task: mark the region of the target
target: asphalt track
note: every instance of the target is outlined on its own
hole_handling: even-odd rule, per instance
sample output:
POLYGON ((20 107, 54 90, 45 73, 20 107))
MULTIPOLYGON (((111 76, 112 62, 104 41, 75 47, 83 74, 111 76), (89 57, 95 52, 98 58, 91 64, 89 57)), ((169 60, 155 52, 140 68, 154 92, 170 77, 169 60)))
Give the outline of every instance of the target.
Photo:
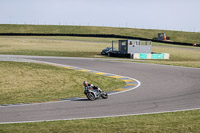
MULTIPOLYGON (((48 103, 13 106, 4 107, 0 107, 0 123, 14 123, 29 122, 40 121, 63 120, 106 117, 113 116, 123 116, 127 115, 148 114, 158 112, 168 112, 180 110, 200 109, 200 69, 194 68, 178 67, 161 65, 157 65, 137 63, 122 62, 107 60, 92 59, 74 58, 70 58, 32 57, 32 60, 42 61, 60 64, 67 65, 109 73, 130 77, 139 80, 141 83, 140 87, 128 92, 122 93, 116 95, 112 95, 106 100, 97 100, 92 102, 87 100, 65 101, 48 103)), ((26 57, 26 59, 30 60, 30 57, 26 57)), ((19 58, 25 58, 24 56, 19 58)))

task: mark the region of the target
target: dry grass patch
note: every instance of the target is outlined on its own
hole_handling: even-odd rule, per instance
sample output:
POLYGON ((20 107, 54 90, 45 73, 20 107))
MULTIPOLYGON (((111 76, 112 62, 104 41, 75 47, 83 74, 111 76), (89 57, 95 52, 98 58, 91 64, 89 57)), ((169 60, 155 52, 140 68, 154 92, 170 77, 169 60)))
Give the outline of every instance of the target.
MULTIPOLYGON (((111 43, 105 42, 99 42, 81 41, 77 41, 81 39, 76 37, 74 41, 72 37, 72 40, 68 40, 71 38, 67 37, 65 41, 63 37, 58 38, 58 37, 53 38, 47 37, 42 38, 40 37, 0 37, 0 54, 4 54, 23 55, 31 55, 50 56, 63 56, 82 57, 93 57, 100 56, 100 51, 106 47, 111 46, 111 43)), ((101 41, 98 38, 97 41, 101 41)), ((96 41, 95 38, 94 41, 96 41)))

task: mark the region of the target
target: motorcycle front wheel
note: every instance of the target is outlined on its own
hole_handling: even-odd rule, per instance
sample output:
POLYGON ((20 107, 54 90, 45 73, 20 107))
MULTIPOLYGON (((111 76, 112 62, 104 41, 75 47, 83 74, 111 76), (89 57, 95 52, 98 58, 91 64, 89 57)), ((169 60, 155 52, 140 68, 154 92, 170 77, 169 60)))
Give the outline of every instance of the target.
POLYGON ((93 93, 87 93, 87 95, 86 95, 89 100, 94 101, 95 99, 95 97, 93 93))
POLYGON ((101 95, 103 99, 107 99, 108 98, 108 94, 105 92, 104 91, 101 95))

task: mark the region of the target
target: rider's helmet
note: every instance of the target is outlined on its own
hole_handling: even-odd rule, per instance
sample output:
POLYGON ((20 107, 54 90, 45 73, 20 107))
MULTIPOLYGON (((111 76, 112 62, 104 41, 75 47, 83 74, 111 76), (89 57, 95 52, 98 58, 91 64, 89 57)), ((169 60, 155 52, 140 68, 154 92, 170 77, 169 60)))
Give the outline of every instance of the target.
POLYGON ((86 88, 88 86, 88 82, 86 81, 84 81, 83 84, 86 88))

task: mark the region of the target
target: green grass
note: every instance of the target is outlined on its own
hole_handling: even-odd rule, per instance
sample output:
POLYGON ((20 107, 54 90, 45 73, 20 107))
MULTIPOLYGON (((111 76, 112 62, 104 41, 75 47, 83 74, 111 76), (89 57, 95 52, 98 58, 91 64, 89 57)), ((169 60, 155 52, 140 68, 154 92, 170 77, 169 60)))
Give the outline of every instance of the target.
POLYGON ((156 114, 145 115, 131 116, 120 117, 106 118, 91 119, 83 120, 59 121, 48 122, 32 123, 14 124, 10 124, 0 125, 0 132, 4 133, 11 133, 15 132, 20 133, 26 133, 24 132, 33 133, 37 132, 44 133, 64 133, 68 132, 73 133, 86 133, 90 132, 103 133, 140 133, 138 132, 145 133, 199 133, 200 131, 200 110, 195 110, 191 111, 187 111, 170 113, 156 114))
POLYGON ((37 37, 0 37, 0 54, 24 55, 28 55, 49 56, 57 56, 78 57, 105 57, 100 55, 101 50, 105 48, 106 47, 111 46, 111 43, 108 43, 109 39, 103 39, 101 43, 99 39, 91 38, 87 39, 91 41, 84 41, 85 38, 77 38, 49 37, 43 37, 45 38, 37 37), (108 41, 106 42, 103 41, 108 41))
POLYGON ((161 30, 142 29, 126 28, 107 27, 89 26, 66 26, 60 25, 62 26, 50 25, 28 25, 0 24, 0 33, 65 33, 84 34, 110 34, 123 35, 136 37, 140 37, 152 39, 152 38, 157 37, 157 34, 163 32, 167 34, 167 36, 171 37, 171 40, 174 41, 182 42, 195 43, 200 43, 200 33, 188 32, 175 31, 161 30))
MULTIPOLYGON (((113 41, 116 43, 118 43, 119 38, 102 38, 98 37, 100 38, 92 37, 81 37, 65 36, 0 36, 0 38, 11 39, 25 39, 38 40, 42 40, 57 41, 55 40, 62 41, 80 41, 84 42, 82 41, 89 42, 93 42, 97 43, 95 42, 104 43, 111 43, 113 41)), ((124 39, 119 39, 122 40, 124 39)))
POLYGON ((83 91, 83 84, 82 86, 83 81, 87 80, 88 82, 98 86, 106 91, 117 89, 125 85, 125 82, 121 80, 104 76, 89 73, 66 69, 66 68, 52 66, 32 63, 28 63, 6 62, 0 62, 0 105, 5 104, 22 103, 26 103, 43 102, 61 99, 65 98, 76 97, 84 96, 83 91))
POLYGON ((160 46, 169 47, 180 48, 184 48, 195 49, 199 49, 200 51, 200 47, 189 46, 181 45, 168 44, 162 43, 152 42, 153 46, 160 46))

